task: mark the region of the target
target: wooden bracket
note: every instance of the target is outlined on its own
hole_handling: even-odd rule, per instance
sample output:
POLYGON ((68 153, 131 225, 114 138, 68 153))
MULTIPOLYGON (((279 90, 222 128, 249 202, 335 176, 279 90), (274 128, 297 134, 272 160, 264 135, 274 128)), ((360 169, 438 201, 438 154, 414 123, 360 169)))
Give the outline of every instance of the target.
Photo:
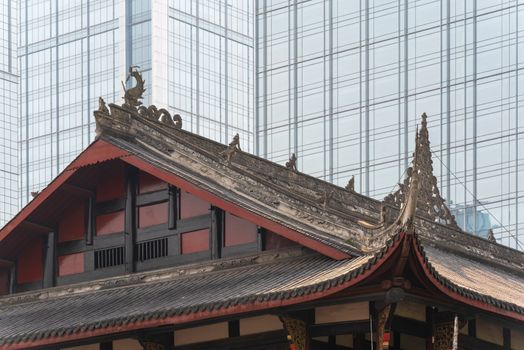
POLYGON ((288 340, 294 345, 296 350, 309 350, 309 344, 308 327, 306 321, 296 318, 281 315, 279 317, 285 328, 288 334, 288 340))

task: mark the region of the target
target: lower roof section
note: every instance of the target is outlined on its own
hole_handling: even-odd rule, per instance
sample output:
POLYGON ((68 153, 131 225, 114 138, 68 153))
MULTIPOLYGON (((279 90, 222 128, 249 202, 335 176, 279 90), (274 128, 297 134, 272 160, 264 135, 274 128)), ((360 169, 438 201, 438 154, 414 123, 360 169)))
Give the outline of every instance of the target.
POLYGON ((170 324, 180 324, 200 319, 282 306, 315 299, 337 291, 349 281, 357 282, 364 271, 370 270, 383 253, 338 261, 316 254, 292 254, 286 258, 268 254, 246 258, 217 261, 204 264, 128 276, 124 278, 97 281, 73 287, 24 294, 0 299, 0 348, 25 348, 86 338, 92 336, 170 324))
POLYGON ((433 276, 438 280, 437 286, 442 286, 451 292, 457 293, 471 300, 476 300, 498 308, 524 315, 524 274, 505 270, 497 266, 494 266, 478 260, 441 249, 427 244, 423 246, 423 253, 433 276))

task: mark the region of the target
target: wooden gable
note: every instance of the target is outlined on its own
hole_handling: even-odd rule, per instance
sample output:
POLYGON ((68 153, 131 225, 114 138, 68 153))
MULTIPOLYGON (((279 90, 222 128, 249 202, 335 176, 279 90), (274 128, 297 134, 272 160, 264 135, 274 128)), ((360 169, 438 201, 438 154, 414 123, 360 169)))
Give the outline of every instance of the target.
MULTIPOLYGON (((12 273, 16 278, 12 291, 24 291, 56 285, 61 285, 127 273, 266 250, 282 249, 298 244, 273 230, 281 225, 272 222, 272 229, 260 225, 260 220, 253 220, 246 209, 232 203, 216 201, 206 191, 187 185, 184 180, 175 176, 161 178, 137 158, 129 162, 130 157, 118 157, 97 162, 95 153, 111 150, 114 155, 120 153, 106 144, 97 146, 105 141, 96 141, 94 145, 77 158, 79 166, 67 168, 65 181, 60 181, 61 174, 48 194, 48 187, 13 220, 21 222, 17 226, 9 225, 1 231, 0 251, 1 257, 13 262, 14 269, 2 269, 2 280, 9 280, 12 273)), ((0 288, 0 293, 6 294, 10 287, 0 288)), ((295 233, 294 240, 301 235, 295 233)))

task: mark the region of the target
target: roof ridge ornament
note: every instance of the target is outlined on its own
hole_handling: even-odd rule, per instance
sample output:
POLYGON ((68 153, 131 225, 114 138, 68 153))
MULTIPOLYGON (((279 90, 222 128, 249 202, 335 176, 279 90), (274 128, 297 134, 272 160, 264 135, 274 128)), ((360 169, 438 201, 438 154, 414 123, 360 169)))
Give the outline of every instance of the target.
POLYGON ((291 157, 289 158, 288 162, 285 163, 286 168, 287 168, 294 172, 298 172, 297 165, 297 157, 295 153, 292 153, 291 157))
POLYGON ((345 187, 345 189, 351 192, 355 192, 355 177, 353 174, 352 176, 348 182, 348 183, 345 187))
POLYGON ((122 107, 126 108, 135 109, 143 104, 138 100, 143 98, 143 94, 146 90, 144 87, 145 81, 142 76, 138 69, 141 66, 133 65, 129 67, 129 71, 126 80, 127 84, 131 77, 135 77, 136 85, 133 87, 126 89, 124 82, 121 82, 124 90, 124 94, 123 98, 125 102, 122 107))
POLYGON ((436 222, 447 225, 456 229, 460 229, 440 193, 437 184, 437 178, 433 175, 432 158, 429 139, 429 134, 427 126, 427 116, 424 112, 421 117, 422 119, 420 128, 416 135, 416 140, 415 151, 413 155, 412 165, 406 170, 406 177, 402 183, 399 183, 399 189, 384 198, 384 203, 396 206, 408 211, 415 210, 416 214, 430 219, 436 222), (410 203, 410 189, 413 183, 413 177, 418 182, 417 189, 417 198, 412 198, 411 203, 415 203, 416 208, 404 209, 410 203))
POLYGON ((167 125, 178 130, 182 129, 182 119, 179 114, 171 115, 166 109, 162 108, 158 109, 155 105, 143 106, 141 100, 146 89, 144 87, 145 82, 139 70, 139 66, 134 65, 129 68, 129 72, 126 79, 126 83, 134 76, 136 85, 127 89, 123 81, 122 84, 124 91, 124 98, 125 102, 120 106, 110 103, 108 108, 103 98, 99 97, 99 103, 98 108, 94 113, 97 125, 97 137, 101 134, 104 128, 115 129, 122 128, 120 132, 128 129, 122 127, 123 124, 129 126, 131 121, 136 115, 161 124, 167 125), (117 127, 111 121, 120 121, 121 126, 117 127))
POLYGON ((227 148, 219 153, 221 155, 225 155, 226 157, 227 164, 230 165, 231 163, 232 156, 238 151, 242 151, 240 145, 239 136, 238 132, 233 138, 233 139, 229 144, 227 148))

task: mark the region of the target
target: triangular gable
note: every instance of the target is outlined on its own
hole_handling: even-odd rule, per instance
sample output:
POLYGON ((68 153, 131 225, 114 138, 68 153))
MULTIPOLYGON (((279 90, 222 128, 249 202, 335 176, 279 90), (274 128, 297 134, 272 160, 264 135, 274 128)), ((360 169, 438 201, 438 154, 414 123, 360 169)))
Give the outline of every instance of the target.
POLYGON ((67 181, 79 168, 113 159, 121 158, 129 155, 129 153, 102 140, 97 140, 92 143, 82 152, 47 186, 31 201, 6 224, 0 231, 0 242, 8 236, 14 229, 27 220, 33 211, 41 205, 67 181))
POLYGON ((41 205, 81 168, 114 159, 119 159, 137 168, 202 199, 223 210, 264 228, 306 247, 319 252, 334 259, 340 259, 349 258, 348 254, 324 243, 317 241, 283 225, 256 214, 238 204, 227 201, 215 194, 197 187, 182 177, 162 169, 148 161, 102 139, 97 139, 85 150, 34 199, 15 216, 0 232, 0 242, 10 235, 17 227, 30 217, 33 212, 41 205))

